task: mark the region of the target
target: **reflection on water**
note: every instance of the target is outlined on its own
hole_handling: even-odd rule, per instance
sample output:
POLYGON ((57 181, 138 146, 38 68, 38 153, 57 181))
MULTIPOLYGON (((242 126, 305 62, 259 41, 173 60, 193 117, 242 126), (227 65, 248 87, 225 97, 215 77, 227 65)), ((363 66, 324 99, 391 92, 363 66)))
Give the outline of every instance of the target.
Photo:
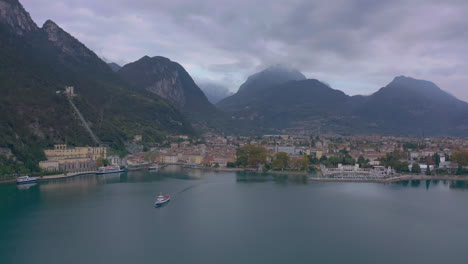
POLYGON ((16 185, 18 186, 16 187, 20 190, 27 190, 31 188, 32 187, 37 185, 36 181, 35 183, 23 184, 16 185))
POLYGON ((464 181, 450 181, 449 184, 449 188, 452 189, 468 189, 468 182, 464 181))
MULTIPOLYGON (((168 166, 152 172, 146 170, 100 175, 91 174, 68 178, 52 180, 33 184, 0 186, 3 187, 2 192, 9 192, 19 191, 33 193, 39 193, 43 197, 47 197, 48 192, 54 194, 61 192, 65 193, 71 196, 83 196, 96 191, 99 186, 109 184, 157 182, 175 179, 180 180, 198 181, 209 175, 212 177, 222 176, 228 174, 234 175, 233 180, 238 183, 263 183, 272 182, 279 185, 286 185, 290 184, 297 185, 304 185, 308 184, 308 180, 307 176, 299 175, 290 175, 270 174, 247 172, 241 172, 231 173, 207 171, 202 169, 195 169, 183 168, 179 166, 168 166)), ((404 187, 419 188, 423 188, 428 191, 435 188, 442 189, 463 190, 468 189, 468 181, 427 180, 427 181, 415 180, 391 183, 390 185, 398 185, 404 187)), ((209 182, 200 182, 195 184, 208 184, 209 182)), ((354 183, 358 185, 364 183, 354 183)))
POLYGON ((270 182, 274 182, 278 184, 285 185, 289 183, 300 184, 308 184, 308 177, 304 175, 295 175, 277 174, 273 174, 262 173, 262 174, 250 172, 236 172, 236 181, 240 183, 253 183, 270 182))
POLYGON ((438 187, 440 183, 444 188, 455 189, 468 189, 468 182, 466 181, 462 181, 432 180, 412 180, 410 181, 403 181, 391 183, 394 184, 404 186, 410 186, 415 188, 420 187, 421 187, 422 184, 426 190, 430 190, 430 189, 438 187))

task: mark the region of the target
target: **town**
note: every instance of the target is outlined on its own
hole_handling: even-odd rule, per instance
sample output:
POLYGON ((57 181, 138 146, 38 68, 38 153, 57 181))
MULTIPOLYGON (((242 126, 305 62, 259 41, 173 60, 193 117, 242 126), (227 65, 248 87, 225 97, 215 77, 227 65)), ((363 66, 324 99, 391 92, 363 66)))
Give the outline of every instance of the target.
MULTIPOLYGON (((46 160, 40 162, 39 166, 46 174, 91 172, 96 171, 98 167, 110 165, 125 167, 131 170, 146 169, 153 164, 170 165, 181 165, 186 167, 219 170, 247 170, 267 172, 302 173, 318 172, 323 177, 379 178, 408 173, 431 175, 457 175, 468 174, 468 140, 460 138, 421 138, 378 136, 349 136, 327 135, 304 136, 300 135, 267 135, 254 137, 232 136, 224 136, 208 133, 199 138, 191 138, 185 135, 171 136, 161 143, 146 144, 142 136, 137 135, 126 146, 129 154, 122 156, 115 155, 105 147, 73 147, 65 145, 55 145, 53 149, 45 150, 46 160)), ((7 156, 12 154, 8 149, 1 149, 0 155, 7 156)))

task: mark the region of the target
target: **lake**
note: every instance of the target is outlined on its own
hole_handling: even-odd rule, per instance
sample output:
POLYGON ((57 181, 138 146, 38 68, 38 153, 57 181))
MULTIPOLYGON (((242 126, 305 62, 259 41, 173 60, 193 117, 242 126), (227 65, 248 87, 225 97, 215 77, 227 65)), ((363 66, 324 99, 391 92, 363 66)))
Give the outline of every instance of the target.
POLYGON ((468 263, 466 252, 468 245, 468 185, 462 182, 420 181, 386 184, 366 183, 309 182, 302 177, 273 176, 226 172, 207 172, 170 166, 158 172, 141 171, 112 175, 87 175, 42 183, 20 189, 14 185, 0 185, 0 263, 67 263, 322 263, 468 263), (159 192, 171 194, 172 202, 160 208, 154 208, 153 203, 159 192))

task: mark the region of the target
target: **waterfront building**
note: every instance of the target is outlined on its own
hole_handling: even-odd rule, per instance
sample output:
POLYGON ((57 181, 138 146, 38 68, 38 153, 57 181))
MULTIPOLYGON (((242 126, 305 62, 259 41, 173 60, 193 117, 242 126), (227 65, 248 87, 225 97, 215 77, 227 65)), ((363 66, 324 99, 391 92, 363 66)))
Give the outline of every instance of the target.
POLYGON ((163 163, 170 164, 174 164, 178 163, 178 155, 164 155, 163 158, 163 163))
POLYGON ((110 156, 106 159, 109 161, 110 165, 121 165, 121 160, 119 156, 112 155, 114 156, 110 156))
POLYGON ((62 144, 58 145, 54 145, 54 149, 50 150, 45 150, 44 152, 48 160, 60 160, 64 159, 83 158, 92 159, 90 160, 107 159, 107 147, 76 147, 70 148, 66 146, 68 145, 62 144))
POLYGON ((187 155, 187 163, 194 164, 201 164, 203 161, 203 156, 199 155, 187 155))
POLYGON ((39 167, 44 170, 50 172, 72 172, 91 171, 96 169, 98 160, 107 158, 107 147, 77 147, 69 148, 64 144, 57 144, 59 145, 54 145, 54 149, 50 150, 45 150, 44 152, 48 160, 39 162, 39 167))
POLYGON ((276 153, 280 152, 284 152, 288 154, 288 155, 292 155, 296 154, 296 149, 295 147, 283 146, 277 146, 276 149, 276 153))

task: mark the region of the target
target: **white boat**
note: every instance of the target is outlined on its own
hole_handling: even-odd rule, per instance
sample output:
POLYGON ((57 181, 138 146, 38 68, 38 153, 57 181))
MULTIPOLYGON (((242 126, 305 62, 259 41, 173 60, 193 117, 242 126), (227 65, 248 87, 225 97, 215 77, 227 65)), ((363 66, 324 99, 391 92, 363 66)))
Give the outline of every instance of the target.
POLYGON ((160 194, 157 198, 157 200, 155 202, 155 207, 160 207, 164 205, 170 201, 170 195, 167 194, 165 195, 160 194))
POLYGON ((37 178, 33 177, 26 176, 22 176, 17 178, 16 182, 18 185, 23 184, 28 184, 35 183, 37 182, 37 178))
POLYGON ((107 166, 99 167, 97 172, 95 173, 97 174, 101 174, 118 173, 123 172, 125 171, 121 169, 120 166, 116 165, 112 166, 107 166))

